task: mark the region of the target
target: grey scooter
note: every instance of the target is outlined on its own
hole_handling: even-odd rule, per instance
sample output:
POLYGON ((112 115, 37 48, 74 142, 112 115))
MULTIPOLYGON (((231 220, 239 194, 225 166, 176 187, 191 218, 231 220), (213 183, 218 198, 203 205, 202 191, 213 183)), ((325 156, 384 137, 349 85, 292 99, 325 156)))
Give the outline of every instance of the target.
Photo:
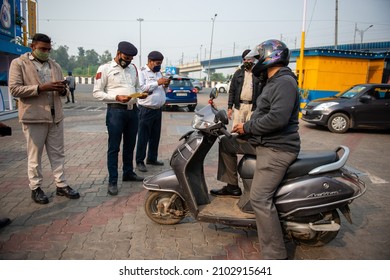
MULTIPOLYGON (((179 141, 183 140, 174 151, 170 161, 171 169, 144 179, 143 185, 148 191, 145 203, 145 211, 149 218, 159 224, 171 225, 179 223, 188 214, 197 220, 212 223, 216 223, 239 227, 256 227, 255 218, 249 199, 249 195, 255 167, 256 157, 249 155, 244 155, 238 164, 238 171, 242 180, 244 191, 240 199, 228 197, 212 197, 209 193, 204 174, 204 159, 218 137, 231 137, 230 133, 225 130, 228 120, 226 112, 215 108, 212 101, 217 95, 216 90, 211 91, 209 105, 196 112, 192 126, 194 130, 188 132, 181 137, 179 141)), ((286 235, 298 243, 314 246, 321 246, 331 241, 337 236, 340 226, 339 210, 351 224, 349 204, 355 199, 364 194, 366 188, 364 183, 354 174, 344 167, 349 155, 349 149, 343 145, 333 151, 317 152, 301 152, 296 160, 289 168, 283 180, 275 194, 274 201, 279 214, 281 225, 286 235)))

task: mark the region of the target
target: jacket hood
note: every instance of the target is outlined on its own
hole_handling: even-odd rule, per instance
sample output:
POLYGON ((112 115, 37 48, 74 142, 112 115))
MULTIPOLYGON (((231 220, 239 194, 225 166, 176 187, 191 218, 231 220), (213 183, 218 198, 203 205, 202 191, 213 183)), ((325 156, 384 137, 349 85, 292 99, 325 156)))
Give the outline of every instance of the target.
POLYGON ((293 73, 289 67, 283 67, 281 68, 280 68, 278 72, 276 72, 274 76, 271 78, 275 77, 276 78, 278 77, 287 75, 293 77, 298 84, 298 79, 296 75, 293 73))

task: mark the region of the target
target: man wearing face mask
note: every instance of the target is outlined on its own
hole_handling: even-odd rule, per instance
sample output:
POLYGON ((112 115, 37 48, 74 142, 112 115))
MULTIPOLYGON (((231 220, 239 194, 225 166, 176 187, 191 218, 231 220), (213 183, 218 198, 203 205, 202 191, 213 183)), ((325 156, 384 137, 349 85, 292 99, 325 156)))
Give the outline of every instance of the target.
POLYGON ((50 162, 55 179, 56 189, 56 194, 60 196, 64 196, 71 199, 77 199, 80 195, 67 184, 64 173, 64 165, 65 161, 64 148, 64 130, 63 123, 64 115, 62 107, 61 96, 65 96, 70 92, 65 82, 60 65, 49 58, 51 47, 51 39, 45 34, 38 33, 33 36, 31 46, 32 52, 24 54, 11 62, 9 73, 9 88, 11 95, 19 99, 19 120, 22 124, 23 132, 27 140, 28 168, 29 186, 32 192, 31 196, 34 202, 41 204, 46 204, 50 201, 41 188, 43 179, 42 170, 42 157, 43 149, 45 148, 50 162))
POLYGON ((170 81, 168 78, 164 78, 160 72, 162 63, 164 58, 160 52, 156 51, 152 51, 148 56, 148 62, 141 70, 139 78, 141 88, 143 92, 148 92, 148 96, 144 99, 138 101, 139 107, 139 127, 137 145, 136 159, 137 169, 142 172, 146 172, 147 170, 144 162, 146 156, 146 163, 152 165, 163 165, 163 162, 157 160, 158 156, 158 149, 161 131, 162 113, 162 107, 165 103, 166 99, 166 91, 170 81), (147 147, 148 149, 146 154, 147 147))
POLYGON ((258 77, 254 76, 251 71, 253 67, 254 63, 254 58, 245 58, 245 56, 251 51, 248 49, 243 52, 242 56, 243 62, 242 66, 234 73, 229 90, 228 105, 228 116, 231 120, 233 114, 233 121, 232 128, 238 123, 244 122, 250 119, 251 113, 255 110, 256 106, 256 102, 255 101, 260 93, 262 87, 258 77))
POLYGON ((129 94, 138 93, 142 91, 139 84, 137 68, 131 62, 134 56, 137 55, 137 48, 129 42, 123 41, 118 44, 116 56, 113 60, 99 67, 97 71, 95 84, 93 91, 93 96, 98 99, 107 103, 106 123, 108 132, 108 140, 107 163, 109 176, 108 185, 108 194, 113 195, 118 195, 118 156, 120 149, 120 145, 123 137, 122 157, 123 167, 122 166, 123 174, 122 181, 143 181, 143 177, 138 176, 134 171, 133 164, 133 158, 138 128, 138 108, 136 105, 136 98, 131 98, 129 94))
MULTIPOLYGON (((256 109, 256 100, 261 92, 265 82, 260 79, 251 72, 254 65, 254 58, 244 58, 251 50, 247 49, 242 53, 243 65, 234 73, 229 90, 228 105, 228 116, 231 120, 233 114, 233 121, 232 128, 239 123, 243 123, 249 120, 253 111, 256 109)), ((210 194, 217 196, 230 196, 237 197, 241 196, 242 192, 238 185, 231 185, 230 184, 220 189, 211 189, 210 194)))

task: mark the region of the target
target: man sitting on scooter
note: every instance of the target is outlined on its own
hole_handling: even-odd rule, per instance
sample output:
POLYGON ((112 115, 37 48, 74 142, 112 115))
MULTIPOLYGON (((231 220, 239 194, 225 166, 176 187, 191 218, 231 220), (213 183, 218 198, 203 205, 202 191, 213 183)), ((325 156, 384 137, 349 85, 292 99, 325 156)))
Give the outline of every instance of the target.
POLYGON ((261 252, 264 259, 287 259, 287 254, 283 239, 283 235, 277 211, 273 201, 273 197, 276 190, 283 178, 287 169, 296 158, 300 150, 300 138, 298 130, 299 96, 296 77, 288 66, 290 53, 287 47, 283 42, 276 40, 267 40, 254 48, 247 56, 258 59, 257 63, 252 70, 253 74, 258 77, 265 70, 268 78, 261 94, 256 102, 257 106, 249 121, 235 125, 232 132, 236 132, 240 136, 230 138, 222 137, 219 146, 219 162, 217 179, 228 184, 221 189, 210 191, 211 195, 240 197, 241 191, 238 185, 237 164, 237 154, 251 154, 257 156, 256 167, 250 193, 250 202, 255 214, 257 228, 261 252))

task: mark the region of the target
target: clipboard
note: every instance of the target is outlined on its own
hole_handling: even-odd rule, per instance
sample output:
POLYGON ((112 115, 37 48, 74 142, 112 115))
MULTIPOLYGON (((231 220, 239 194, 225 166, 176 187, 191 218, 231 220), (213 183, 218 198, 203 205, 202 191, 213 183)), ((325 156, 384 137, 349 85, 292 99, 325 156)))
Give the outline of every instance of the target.
POLYGON ((129 97, 132 98, 136 98, 145 97, 149 94, 145 93, 132 93, 134 94, 130 94, 129 97))

